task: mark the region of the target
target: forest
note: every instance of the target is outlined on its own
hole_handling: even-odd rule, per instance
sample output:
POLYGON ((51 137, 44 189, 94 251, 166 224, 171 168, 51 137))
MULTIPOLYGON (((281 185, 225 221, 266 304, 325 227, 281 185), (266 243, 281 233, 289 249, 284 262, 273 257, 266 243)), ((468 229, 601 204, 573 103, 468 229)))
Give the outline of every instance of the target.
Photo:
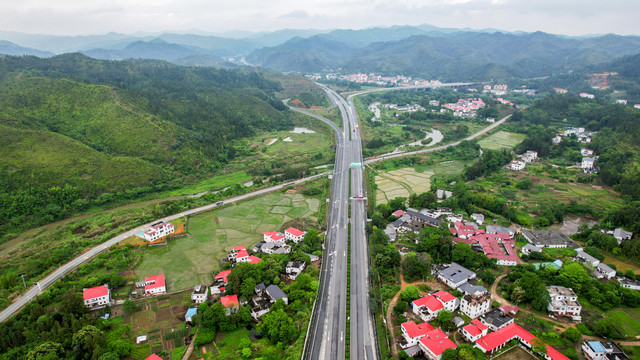
POLYGON ((187 179, 191 180, 220 173, 231 160, 247 152, 234 146, 237 141, 266 131, 291 129, 294 124, 289 111, 275 95, 283 86, 258 71, 245 69, 227 70, 181 67, 166 62, 149 60, 105 61, 92 59, 80 54, 68 54, 45 59, 30 57, 0 57, 0 151, 5 154, 0 161, 0 234, 61 219, 73 213, 116 201, 135 199, 143 195, 178 187, 187 179))

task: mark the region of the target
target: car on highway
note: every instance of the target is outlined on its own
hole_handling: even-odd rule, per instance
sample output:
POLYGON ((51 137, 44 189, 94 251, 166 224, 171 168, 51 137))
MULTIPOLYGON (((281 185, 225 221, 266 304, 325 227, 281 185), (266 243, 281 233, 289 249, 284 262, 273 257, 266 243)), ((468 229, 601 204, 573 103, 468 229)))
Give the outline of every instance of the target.
POLYGON ((223 201, 219 201, 214 204, 217 206, 219 206, 223 204, 225 202, 223 201))

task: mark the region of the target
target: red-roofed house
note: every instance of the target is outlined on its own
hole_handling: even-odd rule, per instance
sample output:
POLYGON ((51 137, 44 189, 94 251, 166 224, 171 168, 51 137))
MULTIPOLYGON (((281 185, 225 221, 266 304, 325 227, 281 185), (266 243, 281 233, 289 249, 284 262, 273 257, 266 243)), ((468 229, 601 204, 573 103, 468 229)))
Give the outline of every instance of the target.
POLYGON ((218 294, 224 291, 226 285, 228 281, 228 277, 231 272, 231 270, 225 270, 227 271, 222 271, 215 275, 215 279, 210 288, 211 294, 218 294))
POLYGON ((544 353, 544 358, 547 360, 570 360, 569 358, 554 348, 548 345, 545 345, 547 351, 545 355, 544 353))
POLYGON ((252 264, 258 264, 261 260, 261 258, 251 255, 250 257, 249 255, 247 262, 251 263, 252 264))
POLYGON ((413 313, 419 316, 424 322, 429 321, 436 317, 440 311, 445 310, 453 312, 459 305, 459 301, 456 297, 445 291, 440 291, 434 294, 415 300, 411 303, 413 307, 413 313))
POLYGON ((248 259, 249 255, 247 251, 243 249, 238 251, 235 257, 236 262, 248 262, 248 259))
POLYGON ((285 239, 285 236, 282 234, 275 231, 271 231, 269 232, 265 232, 264 235, 264 241, 266 242, 270 242, 281 241, 285 239))
POLYGON ((83 289, 83 293, 84 303, 88 308, 101 307, 108 304, 110 301, 110 292, 109 288, 107 284, 104 285, 86 289, 83 289))
POLYGON ((505 344, 514 339, 519 340, 524 345, 531 349, 531 341, 536 337, 518 325, 513 323, 495 332, 489 334, 477 340, 475 347, 478 348, 485 353, 491 353, 502 348, 505 344))
POLYGON ((147 360, 163 360, 162 358, 155 354, 151 354, 151 355, 144 359, 147 360))
POLYGON ((419 340, 426 335, 430 331, 435 330, 433 326, 426 322, 417 325, 414 321, 409 321, 401 324, 402 334, 406 341, 406 344, 400 344, 403 349, 408 347, 417 345, 419 340))
POLYGON ((306 233, 302 231, 292 227, 290 227, 284 231, 285 237, 286 240, 295 241, 293 242, 297 243, 301 242, 305 234, 306 233))
POLYGON ((419 340, 419 345, 420 347, 428 358, 434 360, 440 360, 443 352, 447 349, 455 349, 457 346, 453 341, 449 339, 443 331, 439 329, 434 329, 419 340))
POLYGON ((486 335, 488 331, 488 327, 478 320, 474 319, 473 321, 460 329, 460 334, 464 336, 464 338, 471 342, 474 342, 486 335))
POLYGON ((162 221, 155 223, 150 226, 149 230, 144 232, 144 236, 145 240, 152 242, 157 240, 163 237, 174 233, 174 225, 170 223, 166 223, 162 221))
POLYGON ((240 251, 247 251, 245 246, 236 246, 235 248, 234 246, 228 256, 228 260, 232 262, 236 261, 237 256, 240 251))
POLYGON ((165 293, 166 291, 166 286, 164 273, 159 275, 157 275, 145 278, 145 294, 150 295, 150 294, 165 293))
POLYGON ((239 307, 239 303, 237 295, 229 295, 220 298, 221 302, 221 303, 226 309, 226 314, 229 315, 239 307))
POLYGON ((393 215, 399 218, 403 216, 405 212, 403 210, 399 209, 400 210, 397 210, 393 212, 392 211, 392 215, 393 215))

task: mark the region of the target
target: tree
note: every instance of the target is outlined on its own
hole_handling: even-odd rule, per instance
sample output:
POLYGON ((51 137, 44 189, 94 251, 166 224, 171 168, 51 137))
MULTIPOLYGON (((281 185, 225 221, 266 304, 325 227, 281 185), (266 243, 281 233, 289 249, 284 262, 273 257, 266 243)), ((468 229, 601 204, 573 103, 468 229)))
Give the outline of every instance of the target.
POLYGON ((298 337, 299 333, 292 319, 282 310, 273 310, 263 316, 262 319, 263 323, 258 325, 258 329, 262 334, 267 336, 272 343, 276 343, 281 342, 285 344, 290 344, 298 337))
POLYGON ((140 310, 140 305, 133 301, 129 299, 125 300, 122 306, 123 312, 128 315, 132 314, 140 310))
POLYGON ((583 284, 589 281, 591 277, 581 264, 577 262, 571 262, 573 263, 566 264, 560 269, 559 279, 561 279, 565 285, 572 288, 577 293, 581 292, 583 284))
POLYGON ((569 328, 563 332, 561 336, 566 339, 573 343, 577 343, 582 337, 582 335, 578 329, 571 327, 569 328))
POLYGON ((77 358, 86 359, 98 359, 103 352, 106 342, 104 335, 99 329, 91 325, 86 325, 73 335, 72 342, 73 350, 77 358))
POLYGON ((309 247, 310 251, 314 251, 317 247, 319 247, 321 240, 317 230, 315 229, 309 229, 302 240, 303 244, 309 247))
POLYGON ((405 288, 402 292, 400 296, 400 299, 405 302, 409 302, 417 299, 420 297, 420 293, 418 289, 414 286, 410 285, 405 288))
POLYGON ((39 345, 29 352, 26 356, 26 360, 56 360, 62 358, 64 353, 63 348, 61 344, 54 342, 48 341, 39 345))

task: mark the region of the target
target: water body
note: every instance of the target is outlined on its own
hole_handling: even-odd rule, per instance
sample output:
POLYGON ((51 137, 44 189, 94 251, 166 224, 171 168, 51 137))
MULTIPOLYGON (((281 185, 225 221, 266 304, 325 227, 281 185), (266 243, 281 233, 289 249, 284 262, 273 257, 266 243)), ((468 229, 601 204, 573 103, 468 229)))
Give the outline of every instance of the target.
POLYGON ((421 146, 430 147, 438 143, 443 140, 443 135, 438 129, 433 129, 429 132, 424 131, 426 133, 424 138, 408 144, 397 146, 393 153, 401 152, 401 149, 408 146, 421 146), (421 141, 428 139, 431 138, 430 144, 423 145, 421 141))

